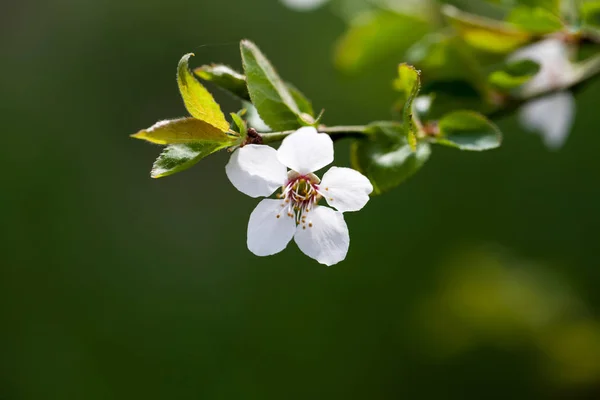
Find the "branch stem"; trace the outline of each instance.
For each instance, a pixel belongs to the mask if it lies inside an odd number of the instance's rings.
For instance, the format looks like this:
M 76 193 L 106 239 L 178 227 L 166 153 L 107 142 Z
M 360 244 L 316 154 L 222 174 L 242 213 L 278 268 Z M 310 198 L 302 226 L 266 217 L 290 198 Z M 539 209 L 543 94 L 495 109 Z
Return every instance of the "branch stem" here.
M 321 133 L 326 133 L 334 137 L 340 137 L 357 136 L 368 135 L 368 127 L 364 125 L 357 125 L 353 126 L 334 126 L 328 127 L 322 126 L 317 129 Z M 295 132 L 295 130 L 288 130 L 290 131 L 285 131 L 269 133 L 261 133 L 260 135 L 264 144 L 270 143 L 283 140 L 288 135 Z

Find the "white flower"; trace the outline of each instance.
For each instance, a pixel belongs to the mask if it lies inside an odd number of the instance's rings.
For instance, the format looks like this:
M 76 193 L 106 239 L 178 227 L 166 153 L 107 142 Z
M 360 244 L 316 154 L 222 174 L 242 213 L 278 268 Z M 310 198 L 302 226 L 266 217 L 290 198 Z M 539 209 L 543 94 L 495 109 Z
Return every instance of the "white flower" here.
M 518 50 L 508 58 L 513 61 L 527 59 L 537 62 L 541 67 L 539 72 L 521 88 L 521 94 L 525 96 L 533 96 L 548 90 L 559 90 L 569 83 L 575 73 L 575 69 L 569 58 L 569 49 L 564 42 L 556 38 L 549 38 Z M 547 147 L 554 149 L 561 148 L 568 136 L 572 123 L 575 111 L 575 101 L 572 94 L 567 91 L 561 91 L 529 102 L 519 111 L 519 118 L 521 122 L 527 129 L 540 132 Z
M 331 163 L 334 157 L 333 142 L 327 134 L 321 134 L 313 127 L 304 127 L 286 137 L 277 151 L 266 145 L 247 145 L 234 152 L 226 167 L 227 176 L 238 190 L 252 197 L 268 197 L 278 189 L 282 190 L 277 199 L 264 199 L 259 203 L 250 216 L 247 233 L 247 244 L 250 251 L 259 256 L 271 255 L 282 251 L 293 238 L 302 252 L 321 263 L 329 266 L 342 261 L 346 256 L 349 245 L 349 234 L 342 213 L 348 211 L 359 211 L 367 203 L 373 187 L 367 178 L 353 169 L 333 167 L 326 172 L 321 180 L 313 173 Z M 317 204 L 322 198 L 338 211 Z

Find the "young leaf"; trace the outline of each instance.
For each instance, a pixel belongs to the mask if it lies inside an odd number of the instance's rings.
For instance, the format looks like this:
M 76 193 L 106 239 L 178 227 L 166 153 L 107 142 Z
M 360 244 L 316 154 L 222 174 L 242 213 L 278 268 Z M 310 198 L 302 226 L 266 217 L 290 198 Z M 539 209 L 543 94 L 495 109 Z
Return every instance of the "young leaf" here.
M 242 110 L 239 115 L 238 113 L 231 113 L 232 120 L 235 125 L 237 128 L 237 132 L 238 132 L 244 137 L 246 136 L 247 132 L 247 127 L 245 122 L 240 114 L 244 114 L 242 113 L 246 110 Z
M 192 52 L 183 56 L 179 63 L 177 77 L 180 92 L 186 107 L 191 116 L 199 120 L 201 120 L 215 127 L 223 132 L 227 132 L 229 128 L 229 123 L 227 122 L 223 113 L 211 94 L 200 84 L 189 70 L 188 61 L 193 54 Z
M 451 5 L 443 5 L 442 12 L 461 38 L 467 43 L 473 47 L 482 50 L 495 53 L 507 53 L 513 51 L 532 40 L 532 35 L 507 23 L 464 12 Z
M 593 1 L 587 2 L 582 4 L 581 9 L 581 15 L 584 25 L 596 29 L 600 29 L 600 1 Z
M 194 69 L 194 74 L 201 79 L 211 82 L 223 89 L 224 89 L 243 100 L 250 101 L 250 97 L 248 91 L 246 81 L 246 77 L 242 74 L 225 65 L 219 64 L 213 64 L 211 65 L 205 65 Z
M 520 6 L 513 9 L 506 19 L 506 21 L 528 32 L 536 34 L 549 34 L 560 30 L 564 28 L 562 21 L 556 15 L 544 8 L 538 7 L 533 8 L 525 6 Z
M 301 112 L 292 95 L 271 64 L 268 60 L 255 44 L 247 40 L 242 40 L 240 45 L 243 65 L 246 76 L 248 89 L 252 102 L 257 109 L 260 116 L 270 127 L 276 130 L 291 130 L 301 127 L 300 118 Z
M 532 60 L 520 60 L 506 63 L 501 69 L 493 72 L 489 75 L 489 80 L 490 84 L 502 90 L 511 90 L 524 84 L 536 75 L 540 69 L 540 65 Z
M 151 178 L 161 178 L 184 170 L 189 168 L 205 157 L 228 146 L 224 144 L 212 142 L 206 142 L 204 143 L 174 144 L 166 146 L 163 151 L 154 163 L 151 172 Z
M 131 137 L 148 141 L 157 144 L 165 145 L 166 144 L 175 144 L 199 142 L 209 142 L 227 145 L 231 145 L 235 139 L 214 126 L 201 120 L 193 118 L 183 118 L 179 119 L 159 121 L 151 127 L 131 135 Z M 227 130 L 230 128 L 228 124 Z
M 194 73 L 201 79 L 209 81 L 245 101 L 251 101 L 247 87 L 246 76 L 234 70 L 227 66 L 219 64 L 207 65 L 195 69 Z M 285 83 L 289 92 L 299 108 L 300 112 L 314 116 L 314 113 L 311 102 L 295 87 L 290 83 Z
M 373 185 L 375 195 L 389 190 L 399 185 L 419 170 L 429 158 L 431 151 L 429 144 L 425 142 L 419 142 L 415 152 L 402 135 L 403 129 L 400 124 L 388 123 L 384 122 L 372 124 L 371 129 L 371 135 L 367 138 L 353 142 L 351 148 L 351 160 L 353 168 L 361 172 L 368 177 Z
M 455 111 L 444 116 L 439 122 L 439 134 L 435 139 L 436 143 L 465 150 L 474 151 L 480 151 L 493 149 L 499 147 L 502 140 L 502 136 L 500 131 L 494 124 L 481 114 L 470 111 Z
M 414 122 L 416 117 L 413 112 L 413 102 L 420 90 L 420 72 L 410 65 L 404 63 L 399 65 L 399 69 L 398 70 L 399 76 L 394 82 L 394 88 L 403 94 L 404 107 L 403 105 L 403 120 L 404 134 L 408 143 L 414 151 L 416 150 L 417 136 L 417 129 L 418 123 Z
M 343 72 L 354 73 L 369 65 L 380 61 L 389 56 L 396 56 L 403 53 L 415 42 L 432 29 L 432 24 L 414 16 L 381 10 L 377 12 L 365 14 L 353 21 L 348 30 L 338 42 L 335 54 L 335 65 Z

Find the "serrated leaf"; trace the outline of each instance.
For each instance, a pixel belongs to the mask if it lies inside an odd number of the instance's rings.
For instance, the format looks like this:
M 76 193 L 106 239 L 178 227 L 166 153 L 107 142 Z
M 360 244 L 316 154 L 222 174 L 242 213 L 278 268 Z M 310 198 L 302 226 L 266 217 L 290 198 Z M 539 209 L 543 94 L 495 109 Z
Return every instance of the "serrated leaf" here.
M 189 69 L 188 62 L 193 53 L 190 53 L 183 56 L 178 65 L 177 79 L 180 92 L 187 110 L 191 116 L 214 126 L 223 132 L 227 132 L 229 128 L 229 124 L 226 120 L 224 115 L 220 107 L 213 97 L 196 79 Z
M 213 64 L 211 65 L 205 65 L 194 69 L 194 74 L 201 79 L 207 81 L 211 82 L 223 89 L 240 98 L 247 101 L 250 101 L 250 97 L 248 92 L 245 75 L 241 74 L 230 67 L 222 64 Z
M 584 25 L 596 29 L 600 29 L 600 1 L 595 1 L 591 2 L 582 3 L 580 13 L 581 11 L 581 17 Z
M 131 135 L 131 137 L 148 141 L 154 143 L 163 145 L 168 144 L 177 144 L 197 142 L 203 142 L 222 143 L 229 146 L 235 139 L 221 131 L 221 130 L 210 124 L 201 120 L 193 118 L 182 118 L 180 119 L 159 121 L 151 127 Z
M 526 83 L 538 73 L 540 69 L 540 65 L 534 61 L 530 60 L 518 60 L 520 61 L 508 62 L 501 69 L 493 72 L 489 76 L 489 81 L 491 85 L 503 90 L 508 90 L 516 88 Z
M 375 194 L 379 194 L 397 186 L 413 175 L 425 164 L 431 153 L 430 145 L 425 142 L 419 142 L 414 152 L 403 135 L 403 129 L 401 124 L 383 122 L 370 125 L 371 134 L 369 137 L 353 142 L 351 148 L 351 160 L 353 168 L 361 172 L 368 177 L 373 185 Z
M 438 123 L 439 130 L 439 134 L 435 139 L 436 143 L 465 150 L 474 151 L 480 151 L 493 149 L 500 146 L 502 139 L 502 135 L 499 129 L 483 115 L 472 111 L 455 111 L 444 116 Z
M 506 21 L 525 31 L 537 34 L 549 34 L 565 28 L 560 18 L 547 9 L 539 7 L 534 7 L 520 6 L 514 8 L 510 13 L 506 19 Z
M 495 53 L 507 53 L 517 49 L 532 40 L 532 36 L 530 33 L 517 28 L 510 24 L 472 14 L 462 11 L 451 5 L 443 5 L 442 12 L 448 21 L 454 28 L 459 36 L 472 47 L 482 50 Z
M 253 104 L 257 109 L 260 116 L 264 121 L 268 125 L 275 130 L 291 130 L 301 127 L 300 118 L 301 112 L 292 95 L 271 64 L 266 57 L 258 48 L 255 44 L 247 40 L 242 40 L 240 45 L 243 65 L 247 81 L 248 90 Z
M 353 21 L 346 32 L 337 43 L 334 59 L 336 67 L 345 72 L 354 73 L 369 65 L 376 63 L 389 57 L 404 53 L 412 44 L 432 30 L 432 23 L 417 17 L 385 10 L 381 10 L 373 13 L 365 13 Z
M 184 170 L 189 168 L 205 157 L 228 146 L 221 143 L 206 142 L 206 143 L 173 144 L 166 147 L 154 163 L 151 172 L 151 178 L 161 178 Z
M 404 63 L 399 65 L 398 72 L 398 77 L 394 82 L 395 89 L 403 94 L 403 99 L 404 103 L 403 110 L 403 120 L 404 134 L 410 146 L 416 151 L 417 135 L 417 124 L 415 121 L 416 116 L 413 112 L 413 102 L 420 90 L 420 72 L 410 65 Z

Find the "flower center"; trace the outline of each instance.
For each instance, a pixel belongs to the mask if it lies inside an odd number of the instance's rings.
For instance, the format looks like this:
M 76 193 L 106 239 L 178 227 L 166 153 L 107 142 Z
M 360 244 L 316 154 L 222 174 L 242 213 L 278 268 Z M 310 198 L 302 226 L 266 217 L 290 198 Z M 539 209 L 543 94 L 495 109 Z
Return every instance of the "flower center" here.
M 295 218 L 296 224 L 302 224 L 305 230 L 307 226 L 312 228 L 312 222 L 307 221 L 307 215 L 323 196 L 321 194 L 319 190 L 319 185 L 320 179 L 315 175 L 311 173 L 302 175 L 294 171 L 289 171 L 287 183 L 282 188 L 282 193 L 277 196 L 283 199 L 281 206 L 283 213 L 290 217 Z M 276 218 L 281 218 L 279 213 Z

